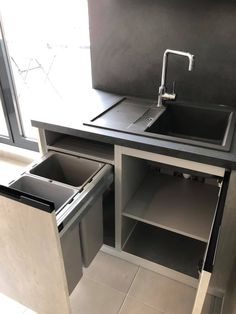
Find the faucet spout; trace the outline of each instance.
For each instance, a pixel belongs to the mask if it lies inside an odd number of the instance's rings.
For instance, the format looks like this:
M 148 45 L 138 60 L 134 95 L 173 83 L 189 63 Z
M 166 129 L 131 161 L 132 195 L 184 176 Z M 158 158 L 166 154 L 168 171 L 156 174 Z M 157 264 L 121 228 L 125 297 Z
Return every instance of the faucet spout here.
M 173 90 L 173 93 L 167 93 L 166 90 L 166 81 L 168 62 L 168 56 L 169 54 L 173 54 L 183 56 L 188 58 L 189 59 L 189 63 L 188 70 L 191 71 L 193 70 L 195 61 L 194 60 L 194 55 L 187 52 L 180 51 L 167 49 L 164 53 L 163 58 L 162 69 L 161 84 L 159 88 L 158 99 L 157 107 L 159 107 L 163 106 L 163 100 L 174 100 L 176 97 L 176 95 Z

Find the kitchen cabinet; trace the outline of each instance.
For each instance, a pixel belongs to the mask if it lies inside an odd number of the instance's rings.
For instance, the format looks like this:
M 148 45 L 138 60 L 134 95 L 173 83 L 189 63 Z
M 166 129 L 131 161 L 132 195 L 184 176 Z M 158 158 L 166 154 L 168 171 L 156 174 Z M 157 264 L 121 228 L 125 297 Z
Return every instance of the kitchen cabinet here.
M 116 176 L 117 233 L 116 237 L 118 249 L 146 260 L 156 263 L 163 273 L 177 280 L 198 286 L 192 313 L 200 313 L 208 290 L 211 277 L 214 267 L 228 185 L 230 175 L 229 171 L 219 167 L 213 166 L 124 147 L 116 147 L 115 154 Z M 190 176 L 196 180 L 187 179 Z
M 236 183 L 235 171 L 231 173 L 226 168 L 169 156 L 138 149 L 91 140 L 56 131 L 39 129 L 41 149 L 44 155 L 40 161 L 32 164 L 22 175 L 7 187 L 1 187 L 1 204 L 4 204 L 1 218 L 5 224 L 1 236 L 4 240 L 4 234 L 9 233 L 8 241 L 13 243 L 9 255 L 5 254 L 8 261 L 7 274 L 14 268 L 21 281 L 24 293 L 10 280 L 8 285 L 0 288 L 3 292 L 37 311 L 36 294 L 43 295 L 41 305 L 45 313 L 57 313 L 59 308 L 65 308 L 64 313 L 70 313 L 69 295 L 82 276 L 83 267 L 88 266 L 103 243 L 102 250 L 140 265 L 196 288 L 196 299 L 192 309 L 194 314 L 200 313 L 207 291 L 222 298 L 233 262 L 233 255 L 229 253 L 234 246 L 234 210 L 236 198 L 232 192 Z M 15 229 L 19 237 L 23 234 L 27 244 L 22 240 L 20 244 L 24 253 L 19 264 L 15 262 L 15 251 L 19 246 L 18 237 L 13 237 Z M 18 215 L 15 219 L 10 233 L 7 226 L 15 210 Z M 58 301 L 54 308 L 48 308 L 49 299 Z M 32 277 L 30 286 L 22 275 L 22 271 L 26 273 L 26 278 Z M 186 179 L 178 174 L 184 174 L 186 178 L 190 176 L 196 180 Z M 9 252 L 5 239 L 5 252 Z M 46 288 L 41 291 L 37 285 L 40 281 L 40 287 Z M 37 265 L 37 273 L 32 265 Z M 113 168 L 115 173 L 113 187 Z M 81 174 L 83 180 L 77 180 Z M 0 270 L 7 267 L 2 264 Z M 8 208 L 12 208 L 11 216 Z M 25 265 L 32 266 L 25 269 Z

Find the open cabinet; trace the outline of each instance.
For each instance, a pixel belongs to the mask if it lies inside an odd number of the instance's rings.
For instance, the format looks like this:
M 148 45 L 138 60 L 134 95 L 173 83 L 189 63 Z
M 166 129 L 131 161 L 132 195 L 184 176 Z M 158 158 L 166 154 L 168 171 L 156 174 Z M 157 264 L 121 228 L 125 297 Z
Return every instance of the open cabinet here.
M 0 186 L 1 223 L 0 234 L 1 242 L 0 253 L 3 257 L 0 262 L 1 292 L 39 313 L 70 313 L 69 295 L 82 277 L 83 267 L 88 267 L 103 243 L 103 214 L 104 196 L 110 188 L 113 182 L 113 165 L 95 160 L 94 156 L 81 157 L 76 154 L 67 154 L 51 150 L 38 161 L 29 166 L 22 175 L 7 186 Z
M 48 130 L 41 130 L 42 158 L 27 168 L 22 175 L 7 186 L 0 186 L 1 225 L 0 232 L 0 291 L 39 313 L 70 313 L 70 305 L 69 296 L 83 274 L 83 268 L 88 266 L 104 242 L 103 250 L 160 273 L 197 289 L 192 314 L 200 314 L 211 278 L 223 292 L 231 268 L 232 258 L 224 258 L 234 248 L 235 220 L 235 194 L 236 174 L 223 168 L 130 148 L 85 139 Z M 225 206 L 229 177 L 231 182 Z M 113 165 L 115 169 L 115 180 L 113 180 Z M 220 297 L 224 293 L 213 294 Z M 221 229 L 224 234 L 219 237 Z
M 122 251 L 131 254 L 158 264 L 162 271 L 175 279 L 183 277 L 183 282 L 189 279 L 189 283 L 198 281 L 198 285 L 195 302 L 193 306 L 193 314 L 201 313 L 202 308 L 209 284 L 214 265 L 229 179 L 230 173 L 224 169 L 217 167 L 166 156 L 123 147 L 117 147 L 115 156 L 116 160 L 116 192 L 117 218 L 119 222 L 117 230 L 117 248 Z

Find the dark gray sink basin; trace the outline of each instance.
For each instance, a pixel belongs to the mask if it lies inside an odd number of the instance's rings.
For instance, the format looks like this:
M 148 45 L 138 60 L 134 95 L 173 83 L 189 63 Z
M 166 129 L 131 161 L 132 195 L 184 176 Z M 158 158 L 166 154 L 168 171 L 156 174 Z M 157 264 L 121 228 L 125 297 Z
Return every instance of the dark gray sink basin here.
M 235 112 L 228 107 L 222 106 L 213 106 L 209 107 L 200 105 L 195 105 L 182 102 L 165 103 L 163 107 L 156 107 L 156 101 L 144 100 L 129 98 L 125 98 L 88 122 L 84 123 L 86 125 L 122 132 L 160 139 L 219 150 L 228 151 L 230 150 L 231 143 L 234 132 L 235 122 Z
M 209 108 L 197 106 L 192 106 L 173 103 L 168 105 L 164 111 L 156 120 L 149 124 L 145 130 L 146 136 L 156 137 L 177 142 L 206 147 L 220 150 L 229 151 L 234 130 L 235 122 L 235 113 L 226 107 Z

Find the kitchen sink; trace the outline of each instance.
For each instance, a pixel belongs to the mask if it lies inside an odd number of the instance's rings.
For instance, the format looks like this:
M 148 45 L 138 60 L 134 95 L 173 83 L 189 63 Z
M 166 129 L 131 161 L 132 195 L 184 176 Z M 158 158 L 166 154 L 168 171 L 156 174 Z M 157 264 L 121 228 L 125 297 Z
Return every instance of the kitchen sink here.
M 229 151 L 234 133 L 235 121 L 235 112 L 229 107 L 219 105 L 213 106 L 209 106 L 179 102 L 165 102 L 164 106 L 158 107 L 156 101 L 127 98 L 125 98 L 117 103 L 101 114 L 84 124 L 87 125 L 110 130 L 139 135 L 151 138 L 155 138 L 170 141 L 224 151 Z
M 235 123 L 235 113 L 228 108 L 223 106 L 220 106 L 212 108 L 200 106 L 196 106 L 173 103 L 167 105 L 161 115 L 151 122 L 144 130 L 147 136 L 156 137 L 177 142 L 200 146 L 205 147 L 227 151 L 230 149 Z

